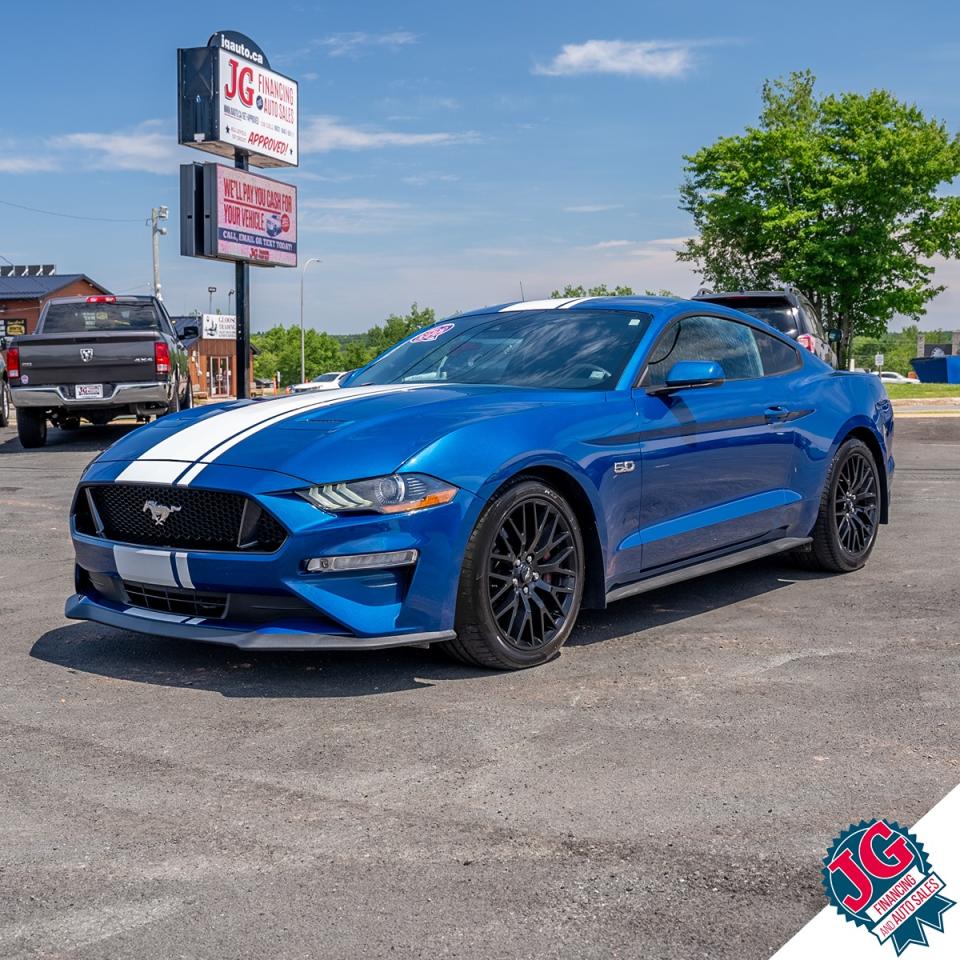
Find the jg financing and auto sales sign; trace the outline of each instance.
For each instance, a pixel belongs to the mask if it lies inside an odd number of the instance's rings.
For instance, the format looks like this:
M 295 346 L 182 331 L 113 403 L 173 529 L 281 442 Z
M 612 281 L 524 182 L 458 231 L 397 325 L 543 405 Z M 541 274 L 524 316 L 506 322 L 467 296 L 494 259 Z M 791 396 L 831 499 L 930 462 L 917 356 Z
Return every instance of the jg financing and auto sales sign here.
M 299 124 L 298 86 L 296 81 L 272 70 L 264 52 L 251 38 L 234 31 L 219 31 L 211 36 L 206 46 L 178 49 L 178 139 L 181 144 L 231 159 L 238 153 L 248 157 L 251 165 L 260 167 L 297 166 L 299 162 L 298 132 Z
M 220 140 L 237 148 L 263 155 L 285 165 L 296 165 L 298 161 L 298 88 L 296 82 L 221 47 L 218 52 L 219 102 L 219 122 Z

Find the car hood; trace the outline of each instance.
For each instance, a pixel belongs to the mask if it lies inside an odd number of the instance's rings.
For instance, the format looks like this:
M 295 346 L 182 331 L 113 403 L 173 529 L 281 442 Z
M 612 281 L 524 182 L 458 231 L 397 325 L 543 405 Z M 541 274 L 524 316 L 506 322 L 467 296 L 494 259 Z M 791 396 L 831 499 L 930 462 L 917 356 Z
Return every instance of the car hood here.
M 128 435 L 101 455 L 100 461 L 129 461 L 137 467 L 119 478 L 147 482 L 171 482 L 192 464 L 191 483 L 205 464 L 267 469 L 314 484 L 389 474 L 439 439 L 481 420 L 487 425 L 491 438 L 504 439 L 493 420 L 523 416 L 533 410 L 560 404 L 602 403 L 602 394 L 496 386 L 407 384 L 350 388 L 257 401 L 243 401 L 188 411 L 161 419 Z

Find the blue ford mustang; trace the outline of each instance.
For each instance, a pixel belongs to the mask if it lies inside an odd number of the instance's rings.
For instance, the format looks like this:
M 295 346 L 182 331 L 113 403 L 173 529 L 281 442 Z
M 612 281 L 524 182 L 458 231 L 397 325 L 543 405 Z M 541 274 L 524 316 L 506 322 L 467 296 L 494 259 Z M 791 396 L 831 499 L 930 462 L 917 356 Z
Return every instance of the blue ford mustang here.
M 893 464 L 891 408 L 878 377 L 835 371 L 763 322 L 718 305 L 660 298 L 614 297 L 513 303 L 457 315 L 413 335 L 349 377 L 342 390 L 195 408 L 136 430 L 103 453 L 82 475 L 70 521 L 76 553 L 76 593 L 67 602 L 66 615 L 136 631 L 262 649 L 371 648 L 410 644 L 441 644 L 463 660 L 500 669 L 531 666 L 552 658 L 570 635 L 580 610 L 785 550 L 814 568 L 845 573 L 863 566 L 888 515 Z

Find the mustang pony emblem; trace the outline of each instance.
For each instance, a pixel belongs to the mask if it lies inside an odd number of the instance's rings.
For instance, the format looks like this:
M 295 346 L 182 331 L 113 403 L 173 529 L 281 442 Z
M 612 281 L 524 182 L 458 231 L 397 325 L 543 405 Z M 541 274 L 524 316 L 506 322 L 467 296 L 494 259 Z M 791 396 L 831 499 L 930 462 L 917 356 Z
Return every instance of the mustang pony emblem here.
M 177 505 L 162 505 L 153 500 L 149 500 L 144 503 L 142 512 L 149 512 L 156 526 L 161 526 L 165 523 L 172 513 L 179 512 L 182 508 Z

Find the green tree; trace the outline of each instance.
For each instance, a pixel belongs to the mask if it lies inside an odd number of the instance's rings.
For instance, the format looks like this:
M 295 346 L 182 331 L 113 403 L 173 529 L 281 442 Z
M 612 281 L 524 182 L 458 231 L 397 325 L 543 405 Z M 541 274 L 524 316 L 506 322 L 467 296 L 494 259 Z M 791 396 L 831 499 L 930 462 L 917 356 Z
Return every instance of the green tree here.
M 567 284 L 562 291 L 558 290 L 551 291 L 550 299 L 561 298 L 594 297 L 609 296 L 630 296 L 634 294 L 633 289 L 628 286 L 619 285 L 610 290 L 604 283 L 587 289 L 582 285 L 575 286 Z
M 399 341 L 419 329 L 435 322 L 435 314 L 432 308 L 420 308 L 414 303 L 406 315 L 391 314 L 382 324 L 373 326 L 363 334 L 346 335 L 340 339 L 333 335 L 308 328 L 304 335 L 305 372 L 307 380 L 325 372 L 362 366 Z M 300 329 L 298 325 L 289 327 L 276 326 L 266 331 L 253 334 L 251 340 L 260 352 L 255 359 L 255 376 L 270 379 L 279 370 L 283 386 L 300 382 Z
M 760 122 L 737 136 L 724 137 L 686 158 L 686 178 L 681 188 L 681 207 L 691 213 L 698 233 L 677 253 L 680 260 L 690 262 L 716 289 L 767 288 L 792 282 L 815 304 L 827 325 L 843 330 L 843 353 L 848 355 L 854 334 L 880 338 L 894 313 L 918 317 L 943 287 L 934 284 L 930 256 L 954 257 L 960 253 L 960 197 L 940 195 L 940 188 L 960 174 L 960 143 L 941 122 L 929 119 L 915 106 L 900 101 L 887 91 L 819 97 L 814 91 L 815 77 L 808 71 L 763 85 Z

